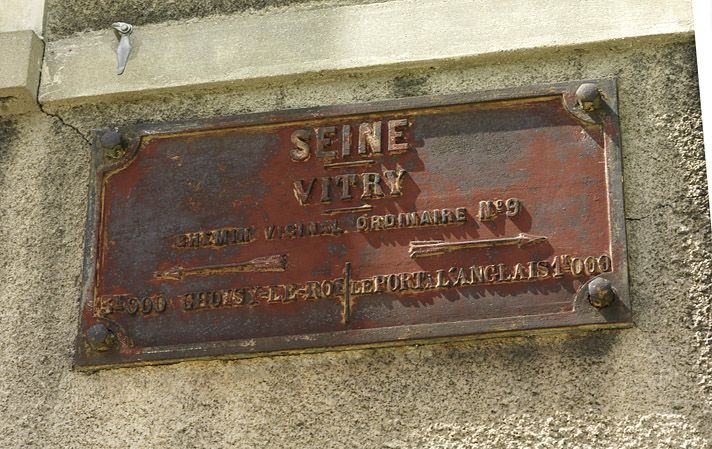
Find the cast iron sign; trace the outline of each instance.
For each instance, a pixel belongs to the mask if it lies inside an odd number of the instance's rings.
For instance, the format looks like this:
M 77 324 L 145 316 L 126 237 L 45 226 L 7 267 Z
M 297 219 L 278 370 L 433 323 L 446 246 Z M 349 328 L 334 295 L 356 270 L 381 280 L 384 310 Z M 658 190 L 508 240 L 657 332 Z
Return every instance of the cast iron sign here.
M 247 115 L 229 119 L 100 131 L 96 136 L 80 329 L 76 357 L 77 366 L 87 368 L 354 346 L 371 346 L 408 341 L 527 331 L 546 328 L 622 326 L 630 322 L 616 90 L 614 80 L 556 84 L 442 97 L 423 97 L 364 104 Z

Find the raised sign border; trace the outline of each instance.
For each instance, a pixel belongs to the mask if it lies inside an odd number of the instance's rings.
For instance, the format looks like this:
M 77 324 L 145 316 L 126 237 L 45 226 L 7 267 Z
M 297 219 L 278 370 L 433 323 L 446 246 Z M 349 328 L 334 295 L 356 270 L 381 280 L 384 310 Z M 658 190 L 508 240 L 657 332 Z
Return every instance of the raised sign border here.
M 436 343 L 445 340 L 470 339 L 567 329 L 617 328 L 631 326 L 632 318 L 629 291 L 623 196 L 620 136 L 618 117 L 617 85 L 614 79 L 573 81 L 443 96 L 423 96 L 361 104 L 353 104 L 249 114 L 226 118 L 171 123 L 140 125 L 119 129 L 95 130 L 85 241 L 81 313 L 93 300 L 97 251 L 97 236 L 102 202 L 101 189 L 105 173 L 128 163 L 138 151 L 142 137 L 203 131 L 334 117 L 495 101 L 548 97 L 560 97 L 568 111 L 582 122 L 599 123 L 604 129 L 612 259 L 616 261 L 616 270 L 599 276 L 607 278 L 614 287 L 617 299 L 611 306 L 599 309 L 589 303 L 587 283 L 580 288 L 574 300 L 573 310 L 559 313 L 369 329 L 359 329 L 315 334 L 214 342 L 138 348 L 130 354 L 103 353 L 99 360 L 91 355 L 81 321 L 76 343 L 75 364 L 78 369 L 93 370 L 103 368 L 176 362 L 199 359 L 230 359 L 269 354 L 316 352 L 338 349 L 378 347 L 418 343 Z M 578 104 L 575 92 L 584 83 L 595 83 L 604 101 L 596 111 L 588 112 Z

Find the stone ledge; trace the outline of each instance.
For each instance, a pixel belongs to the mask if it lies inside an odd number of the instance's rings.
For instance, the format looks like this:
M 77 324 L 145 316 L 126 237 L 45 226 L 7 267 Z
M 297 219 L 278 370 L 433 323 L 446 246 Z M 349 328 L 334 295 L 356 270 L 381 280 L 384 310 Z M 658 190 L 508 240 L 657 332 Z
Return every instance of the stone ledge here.
M 464 0 L 399 0 L 390 2 L 312 10 L 291 10 L 265 15 L 248 14 L 181 24 L 152 25 L 133 29 L 132 42 L 134 47 L 124 75 L 115 75 L 115 48 L 118 40 L 111 29 L 61 40 L 48 45 L 39 97 L 41 104 L 103 101 L 119 96 L 134 96 L 166 89 L 194 88 L 225 83 L 313 73 L 373 68 L 396 64 L 417 64 L 519 50 L 558 47 L 648 36 L 689 33 L 693 30 L 690 0 L 612 0 L 557 2 L 544 2 L 533 8 L 532 3 L 515 0 L 492 2 Z
M 37 108 L 37 95 L 44 48 L 43 42 L 32 30 L 0 33 L 0 80 L 0 116 L 25 112 Z
M 17 31 L 32 30 L 39 36 L 43 36 L 44 24 L 45 0 L 3 0 L 0 3 L 0 32 L 12 32 Z

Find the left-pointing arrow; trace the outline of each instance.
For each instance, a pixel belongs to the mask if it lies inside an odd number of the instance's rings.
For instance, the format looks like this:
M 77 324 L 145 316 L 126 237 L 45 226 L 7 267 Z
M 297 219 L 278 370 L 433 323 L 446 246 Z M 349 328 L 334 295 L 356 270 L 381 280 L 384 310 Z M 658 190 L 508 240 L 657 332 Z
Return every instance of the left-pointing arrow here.
M 178 266 L 162 272 L 154 272 L 154 277 L 162 279 L 173 280 L 180 280 L 187 276 L 202 275 L 202 276 L 215 274 L 237 272 L 273 272 L 286 271 L 287 255 L 274 255 L 272 256 L 260 257 L 244 262 L 230 264 L 202 266 L 186 268 Z

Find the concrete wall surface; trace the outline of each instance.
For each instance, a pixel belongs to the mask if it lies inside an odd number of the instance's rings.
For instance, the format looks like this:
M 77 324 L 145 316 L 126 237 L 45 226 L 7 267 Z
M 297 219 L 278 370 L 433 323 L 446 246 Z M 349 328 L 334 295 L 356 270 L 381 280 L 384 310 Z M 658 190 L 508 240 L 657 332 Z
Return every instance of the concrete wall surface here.
M 56 103 L 105 101 L 182 88 L 192 90 L 224 84 L 341 70 L 361 70 L 425 64 L 459 58 L 563 46 L 648 36 L 691 33 L 692 27 L 691 7 L 688 1 L 659 0 L 653 9 L 643 0 L 578 0 L 571 5 L 565 2 L 543 2 L 535 8 L 519 0 L 500 0 L 496 2 L 461 0 L 394 0 L 387 2 L 362 5 L 335 5 L 331 7 L 281 9 L 268 14 L 238 14 L 193 21 L 137 27 L 132 34 L 133 49 L 122 77 L 115 76 L 115 33 L 106 23 L 102 29 L 49 43 L 43 71 L 43 80 L 39 95 L 40 101 L 52 107 Z M 591 14 L 586 20 L 584 33 L 578 24 L 582 11 L 605 10 L 607 14 Z
M 42 42 L 34 32 L 29 30 L 10 32 L 0 32 L 0 59 L 3 63 L 0 67 L 0 115 L 6 115 L 23 112 L 37 108 L 37 96 L 43 57 L 44 47 Z
M 1 448 L 465 448 L 480 449 L 549 448 L 704 449 L 712 447 L 712 258 L 694 45 L 691 35 L 683 33 L 463 58 L 370 70 L 320 72 L 205 88 L 172 90 L 102 102 L 57 103 L 29 113 L 0 116 L 0 301 L 0 438 Z M 440 344 L 223 361 L 188 362 L 165 366 L 106 370 L 87 375 L 71 368 L 78 323 L 83 241 L 89 178 L 90 131 L 94 128 L 346 103 L 354 103 L 429 94 L 445 94 L 605 76 L 618 78 L 631 291 L 635 326 L 628 329 L 503 338 Z M 102 3 L 48 1 L 49 24 L 73 7 Z M 57 40 L 65 36 L 56 27 Z
M 42 37 L 44 31 L 45 5 L 45 0 L 0 0 L 0 32 L 12 32 L 17 31 L 30 30 Z

